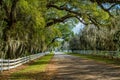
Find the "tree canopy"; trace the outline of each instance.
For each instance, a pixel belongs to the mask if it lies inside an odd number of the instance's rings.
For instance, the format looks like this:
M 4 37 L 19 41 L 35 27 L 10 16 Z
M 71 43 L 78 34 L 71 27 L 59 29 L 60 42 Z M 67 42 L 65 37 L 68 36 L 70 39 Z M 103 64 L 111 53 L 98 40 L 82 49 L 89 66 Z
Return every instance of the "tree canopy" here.
M 0 53 L 1 57 L 8 58 L 16 58 L 27 55 L 48 50 L 52 47 L 57 45 L 56 44 L 57 38 L 61 38 L 67 41 L 69 41 L 70 37 L 73 36 L 72 28 L 79 22 L 80 22 L 87 26 L 92 24 L 96 26 L 99 30 L 101 26 L 110 26 L 112 21 L 114 22 L 113 18 L 115 20 L 117 15 L 118 17 L 120 10 L 119 11 L 120 7 L 119 8 L 120 1 L 118 0 L 58 0 L 9 0 L 0 0 Z

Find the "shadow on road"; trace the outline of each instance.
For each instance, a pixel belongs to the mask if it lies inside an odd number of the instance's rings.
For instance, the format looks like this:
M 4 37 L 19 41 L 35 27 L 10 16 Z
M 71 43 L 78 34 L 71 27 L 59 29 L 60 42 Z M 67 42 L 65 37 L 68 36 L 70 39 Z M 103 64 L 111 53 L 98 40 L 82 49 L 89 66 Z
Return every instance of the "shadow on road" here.
M 53 79 L 54 80 L 120 80 L 120 66 L 116 67 L 118 66 L 106 65 L 108 64 L 98 63 L 98 62 L 85 59 L 81 59 L 81 58 L 69 55 L 58 53 L 56 54 L 55 55 L 54 60 L 56 61 L 56 65 L 58 66 L 57 70 L 58 70 L 56 74 Z

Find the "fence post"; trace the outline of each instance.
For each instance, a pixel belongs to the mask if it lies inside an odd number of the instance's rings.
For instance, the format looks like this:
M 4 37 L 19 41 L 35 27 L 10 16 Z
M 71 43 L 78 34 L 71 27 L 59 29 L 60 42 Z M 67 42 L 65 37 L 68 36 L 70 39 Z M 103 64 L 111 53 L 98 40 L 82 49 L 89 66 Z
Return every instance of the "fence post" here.
M 29 63 L 31 61 L 30 56 L 29 54 Z
M 10 59 L 8 59 L 8 71 L 10 68 Z
M 23 65 L 25 62 L 25 55 L 23 58 Z
M 28 56 L 26 56 L 26 62 L 30 61 L 29 60 Z
M 3 59 L 1 57 L 1 72 L 3 72 Z
M 25 64 L 27 61 L 27 56 L 25 56 Z

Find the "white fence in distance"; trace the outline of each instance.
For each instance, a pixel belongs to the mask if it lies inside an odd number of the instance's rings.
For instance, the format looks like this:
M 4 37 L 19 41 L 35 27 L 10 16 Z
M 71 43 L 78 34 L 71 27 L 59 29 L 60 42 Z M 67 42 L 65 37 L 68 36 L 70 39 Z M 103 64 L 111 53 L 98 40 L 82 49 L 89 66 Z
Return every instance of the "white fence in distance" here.
M 111 57 L 109 56 L 116 58 L 120 58 L 120 51 L 107 51 L 95 50 L 76 50 L 70 51 L 69 49 L 69 53 L 70 52 L 81 54 L 91 54 L 103 56 L 108 56 Z
M 41 57 L 47 54 L 49 54 L 49 52 L 44 52 L 46 53 L 40 53 L 32 55 L 26 56 L 21 58 L 9 60 L 10 59 L 0 59 L 0 71 L 2 72 L 4 70 L 11 70 L 9 69 L 15 68 L 21 65 L 30 61 Z

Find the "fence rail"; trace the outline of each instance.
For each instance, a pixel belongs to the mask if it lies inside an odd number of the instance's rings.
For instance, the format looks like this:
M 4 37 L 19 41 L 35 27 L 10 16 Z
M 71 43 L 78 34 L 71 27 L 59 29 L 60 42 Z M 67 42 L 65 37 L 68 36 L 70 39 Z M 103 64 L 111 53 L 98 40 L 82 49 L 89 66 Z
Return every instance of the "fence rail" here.
M 115 58 L 120 58 L 120 52 L 118 51 L 106 51 L 94 50 L 72 50 L 74 51 L 68 50 L 68 52 L 70 52 L 82 54 L 93 54 L 103 56 L 107 56 Z
M 11 59 L 0 59 L 0 71 L 2 72 L 4 70 L 9 70 L 13 68 L 15 68 L 21 65 L 30 61 L 38 58 L 43 56 L 47 54 L 49 54 L 49 52 L 44 52 L 46 53 L 40 53 L 32 55 L 26 56 L 21 58 L 15 59 L 9 60 Z

